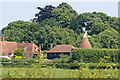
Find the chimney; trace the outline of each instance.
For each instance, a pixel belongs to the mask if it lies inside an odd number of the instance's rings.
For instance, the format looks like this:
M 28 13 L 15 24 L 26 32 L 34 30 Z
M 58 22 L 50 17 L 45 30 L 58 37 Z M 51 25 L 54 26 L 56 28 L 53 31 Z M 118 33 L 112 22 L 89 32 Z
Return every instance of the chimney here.
M 25 43 L 23 40 L 22 43 Z
M 2 42 L 4 42 L 4 36 L 2 36 Z
M 51 43 L 50 45 L 50 49 L 52 49 L 53 48 L 53 44 Z
M 41 55 L 41 44 L 39 44 L 39 52 Z

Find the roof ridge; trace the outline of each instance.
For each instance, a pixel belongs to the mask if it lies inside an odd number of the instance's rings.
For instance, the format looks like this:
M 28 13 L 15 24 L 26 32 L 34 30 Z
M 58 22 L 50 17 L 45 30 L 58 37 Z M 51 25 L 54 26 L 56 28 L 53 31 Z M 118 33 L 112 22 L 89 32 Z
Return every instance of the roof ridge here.
M 66 45 L 64 46 L 73 45 L 71 44 L 62 44 L 60 45 L 55 45 L 57 46 Z

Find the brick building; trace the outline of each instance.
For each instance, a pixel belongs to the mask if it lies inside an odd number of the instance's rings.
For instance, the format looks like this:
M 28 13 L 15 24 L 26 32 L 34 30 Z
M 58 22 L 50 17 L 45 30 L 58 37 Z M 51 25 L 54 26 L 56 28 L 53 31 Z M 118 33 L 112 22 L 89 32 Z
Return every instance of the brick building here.
M 71 45 L 56 45 L 54 48 L 51 43 L 50 51 L 47 52 L 47 59 L 50 59 L 59 58 L 59 55 L 62 54 L 70 56 L 72 55 L 72 51 L 73 49 L 77 49 L 78 48 Z
M 29 57 L 32 58 L 36 56 L 37 54 L 34 52 L 36 51 L 40 53 L 41 55 L 42 53 L 41 47 L 39 44 L 39 47 L 37 46 L 33 43 L 24 43 L 24 40 L 22 43 L 18 43 L 14 42 L 4 41 L 4 36 L 2 36 L 2 41 L 0 41 L 0 55 L 5 54 L 7 56 L 11 56 L 9 55 L 13 54 L 15 49 L 21 49 L 22 48 L 26 50 L 27 51 L 23 53 L 24 58 L 25 57 Z
M 70 56 L 72 55 L 72 50 L 74 49 L 78 49 L 78 47 L 75 47 L 71 45 L 56 45 L 55 47 L 51 47 L 53 46 L 51 43 L 50 49 L 47 53 L 47 58 L 50 59 L 58 58 L 60 54 L 62 54 Z M 90 49 L 91 47 L 90 43 L 87 37 L 87 30 L 84 35 L 81 43 L 80 44 L 79 48 L 86 48 Z

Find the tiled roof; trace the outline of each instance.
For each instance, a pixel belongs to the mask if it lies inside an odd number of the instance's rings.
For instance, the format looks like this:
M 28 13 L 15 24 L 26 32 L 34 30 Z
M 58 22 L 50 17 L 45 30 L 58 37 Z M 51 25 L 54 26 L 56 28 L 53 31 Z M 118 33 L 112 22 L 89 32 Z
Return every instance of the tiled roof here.
M 31 51 L 27 51 L 23 53 L 24 58 L 25 57 L 29 57 L 32 58 L 34 54 L 37 54 L 35 52 Z
M 12 42 L 4 41 L 0 41 L 0 55 L 2 55 L 2 53 L 6 53 L 7 56 L 9 52 L 14 52 L 15 49 L 22 49 L 20 48 L 26 49 L 26 52 L 25 52 L 27 56 L 29 52 L 30 54 L 28 55 L 31 55 L 31 52 L 33 54 L 34 53 L 35 55 L 34 51 L 38 51 L 39 49 L 40 48 L 33 43 L 20 43 Z M 42 52 L 42 51 L 41 50 L 41 52 Z
M 80 48 L 91 48 L 91 46 L 87 37 L 83 37 L 82 41 L 80 45 Z
M 17 49 L 17 43 L 15 42 L 11 42 L 3 41 L 5 42 L 0 42 L 0 45 L 2 45 L 2 53 L 0 53 L 1 55 L 3 52 L 7 53 L 13 51 L 15 50 L 13 49 Z
M 18 43 L 17 46 L 17 48 L 22 49 L 20 48 L 24 48 L 25 49 L 26 47 L 26 51 L 32 51 L 33 49 L 33 43 Z
M 53 53 L 66 52 L 70 52 L 72 48 L 73 49 L 77 49 L 77 48 L 71 45 L 57 45 L 49 51 L 47 52 L 49 53 Z

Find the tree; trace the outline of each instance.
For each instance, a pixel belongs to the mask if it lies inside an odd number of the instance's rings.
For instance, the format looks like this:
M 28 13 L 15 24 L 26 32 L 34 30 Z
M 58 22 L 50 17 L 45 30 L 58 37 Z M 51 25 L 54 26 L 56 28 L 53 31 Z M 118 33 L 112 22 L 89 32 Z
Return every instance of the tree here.
M 14 58 L 16 54 L 16 56 L 22 56 L 23 58 L 23 53 L 27 50 L 23 49 L 15 49 L 14 54 Z
M 95 34 L 96 34 L 96 35 L 105 30 L 111 27 L 111 28 L 115 28 L 113 29 L 118 30 L 117 24 L 116 24 L 117 22 L 117 18 L 108 16 L 104 13 L 100 12 L 97 13 L 95 12 L 91 13 L 83 13 L 82 16 L 83 16 L 87 19 L 85 23 L 87 25 L 85 27 L 88 32 L 88 34 L 92 35 Z
M 60 25 L 59 26 L 63 28 L 66 28 L 69 24 L 70 26 L 70 21 L 74 18 L 78 16 L 77 12 L 74 10 L 72 8 L 69 4 L 65 3 L 61 3 L 63 4 L 58 4 L 60 5 L 56 7 L 58 8 L 53 9 L 52 14 L 54 16 L 53 20 L 54 18 Z
M 81 14 L 71 20 L 70 23 L 70 25 L 68 27 L 69 29 L 73 29 L 75 33 L 79 34 L 83 33 L 83 29 L 81 28 L 85 27 L 86 17 L 85 17 Z
M 119 44 L 118 43 L 118 33 L 115 29 L 111 28 L 108 29 L 102 32 L 97 35 L 92 36 L 91 40 L 90 38 L 90 42 L 91 42 L 93 47 L 96 48 L 106 48 L 113 49 L 117 49 Z M 93 39 L 92 40 L 92 38 L 93 38 Z
M 37 45 L 41 44 L 42 49 L 44 50 L 48 50 L 50 46 L 50 43 L 53 43 L 53 46 L 60 44 L 71 44 L 76 47 L 79 47 L 79 43 L 80 44 L 84 33 L 83 32 L 82 28 L 85 27 L 91 37 L 89 37 L 90 42 L 93 48 L 117 48 L 119 42 L 117 40 L 118 27 L 119 23 L 117 20 L 119 18 L 109 16 L 106 14 L 101 12 L 85 13 L 79 14 L 74 10 L 72 8 L 69 4 L 65 3 L 62 3 L 57 6 L 58 7 L 52 7 L 54 6 L 50 5 L 43 7 L 44 8 L 38 7 L 39 11 L 40 9 L 39 13 L 36 14 L 36 18 L 32 19 L 35 21 L 33 22 L 29 21 L 23 21 L 21 20 L 10 22 L 7 27 L 3 28 L 1 32 L 3 33 L 6 41 L 15 41 L 18 43 L 22 43 L 20 42 L 25 41 L 25 43 L 34 43 Z M 113 34 L 115 37 L 112 36 Z M 111 38 L 110 36 L 111 35 Z
M 52 16 L 51 12 L 55 7 L 51 5 L 48 5 L 42 8 L 40 7 L 37 7 L 37 9 L 40 10 L 39 13 L 35 14 L 35 17 L 37 17 L 32 20 L 35 22 L 39 22 L 39 23 L 47 18 L 53 17 Z

